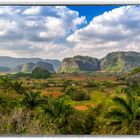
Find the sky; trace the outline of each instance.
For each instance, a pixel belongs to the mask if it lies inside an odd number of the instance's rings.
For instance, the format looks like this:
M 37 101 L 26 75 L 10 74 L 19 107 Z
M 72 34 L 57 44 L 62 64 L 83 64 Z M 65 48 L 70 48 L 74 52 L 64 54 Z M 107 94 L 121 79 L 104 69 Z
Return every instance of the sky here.
M 66 57 L 71 57 L 77 55 L 86 55 L 98 58 L 101 58 L 111 52 L 118 51 L 135 51 L 140 52 L 140 15 L 139 17 L 140 10 L 140 6 L 66 6 L 5 6 L 1 6 L 0 11 L 0 56 L 23 57 L 37 57 L 46 59 L 59 59 L 61 60 Z

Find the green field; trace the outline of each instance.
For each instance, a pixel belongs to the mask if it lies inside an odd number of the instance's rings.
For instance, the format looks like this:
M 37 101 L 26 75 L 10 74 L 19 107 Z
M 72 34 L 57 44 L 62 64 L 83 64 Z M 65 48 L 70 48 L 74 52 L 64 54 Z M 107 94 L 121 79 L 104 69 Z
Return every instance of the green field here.
M 63 74 L 53 74 L 46 78 L 34 78 L 30 75 L 26 74 L 7 74 L 1 75 L 0 82 L 0 109 L 1 113 L 0 122 L 0 134 L 3 135 L 34 135 L 43 134 L 47 135 L 64 134 L 111 134 L 140 134 L 140 131 L 137 125 L 139 121 L 138 116 L 139 104 L 139 85 L 132 86 L 128 85 L 128 80 L 129 74 L 124 73 L 122 74 L 115 73 L 95 72 L 97 73 Z

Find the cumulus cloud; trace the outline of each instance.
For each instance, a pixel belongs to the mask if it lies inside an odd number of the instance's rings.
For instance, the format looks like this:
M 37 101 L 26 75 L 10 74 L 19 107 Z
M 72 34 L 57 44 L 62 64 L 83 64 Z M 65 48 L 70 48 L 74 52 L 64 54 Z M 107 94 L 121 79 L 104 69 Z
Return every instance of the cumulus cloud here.
M 0 8 L 0 55 L 6 55 L 18 57 L 32 57 L 51 58 L 55 58 L 62 59 L 66 57 L 77 55 L 89 55 L 95 57 L 100 58 L 104 56 L 108 53 L 114 51 L 140 51 L 140 34 L 139 36 L 140 28 L 140 15 L 139 17 L 140 10 L 140 6 L 125 6 L 114 9 L 112 11 L 106 12 L 101 15 L 94 17 L 91 22 L 87 23 L 85 16 L 80 16 L 79 12 L 71 10 L 67 7 L 63 6 L 25 6 L 18 6 L 4 7 L 4 6 Z
M 35 15 L 40 13 L 41 11 L 41 7 L 34 7 L 36 6 L 29 8 L 25 10 L 24 10 L 23 14 L 28 15 Z
M 77 30 L 66 39 L 70 42 L 71 42 L 75 43 L 75 47 L 73 49 L 74 52 L 79 54 L 88 55 L 94 56 L 100 58 L 107 54 L 108 53 L 114 51 L 140 51 L 140 34 L 139 36 L 140 30 L 140 17 L 139 15 L 140 11 L 140 7 L 138 6 L 125 6 L 118 8 L 114 9 L 99 16 L 93 18 L 91 22 L 85 27 Z
M 72 53 L 72 51 L 68 44 L 66 40 L 67 36 L 68 36 L 79 27 L 79 25 L 86 23 L 86 18 L 79 15 L 78 11 L 73 11 L 68 8 L 64 6 L 63 7 L 53 6 L 45 6 L 41 7 L 39 6 L 33 7 L 27 6 L 25 7 L 13 6 L 11 7 L 2 7 L 0 10 L 0 55 L 9 55 L 19 57 L 29 57 L 56 58 L 62 58 L 65 53 L 71 50 Z M 58 55 L 58 51 L 59 53 L 61 55 Z

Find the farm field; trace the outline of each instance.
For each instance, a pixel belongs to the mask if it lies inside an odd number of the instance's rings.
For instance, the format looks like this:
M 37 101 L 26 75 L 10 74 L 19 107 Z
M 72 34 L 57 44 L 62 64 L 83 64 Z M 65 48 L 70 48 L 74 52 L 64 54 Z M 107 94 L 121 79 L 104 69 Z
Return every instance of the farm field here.
M 67 99 L 66 103 L 72 105 L 75 109 L 85 111 L 83 110 L 87 110 L 89 106 L 95 106 L 102 102 L 102 103 L 109 99 L 115 95 L 117 90 L 119 90 L 124 87 L 125 87 L 124 83 L 122 84 L 119 83 L 119 81 L 117 81 L 116 77 L 111 75 L 109 76 L 105 74 L 99 74 L 99 72 L 97 77 L 97 73 L 93 74 L 55 74 L 50 78 L 45 80 L 41 79 L 42 80 L 38 80 L 31 78 L 23 78 L 17 79 L 22 82 L 23 82 L 24 85 L 33 90 L 31 91 L 38 91 L 42 94 L 46 96 L 52 96 L 58 98 L 62 96 L 66 96 L 67 97 Z M 82 101 L 74 101 L 72 100 L 66 95 L 65 94 L 63 90 L 64 86 L 63 85 L 64 81 L 70 81 L 74 82 L 66 86 L 78 87 L 79 89 L 83 89 L 87 90 L 90 95 L 91 99 L 90 100 Z M 88 84 L 89 81 L 101 86 L 95 87 L 94 86 L 89 87 Z
M 0 80 L 0 109 L 1 113 L 0 122 L 0 134 L 3 135 L 16 134 L 25 135 L 29 134 L 30 135 L 43 134 L 47 135 L 64 134 L 106 134 L 131 134 L 135 133 L 139 134 L 139 130 L 136 125 L 134 121 L 138 121 L 137 118 L 132 118 L 134 107 L 137 109 L 139 108 L 139 86 L 136 82 L 136 78 L 129 79 L 131 73 L 111 73 L 105 72 L 83 73 L 75 73 L 71 74 L 61 73 L 57 73 L 47 74 L 45 79 L 40 67 L 34 78 L 32 73 L 25 73 L 5 74 L 1 75 Z M 124 122 L 127 123 L 127 116 L 125 115 L 130 115 L 131 119 L 128 124 L 123 125 Z M 130 124 L 134 126 L 134 130 L 130 132 L 131 127 Z M 140 69 L 132 71 L 133 75 Z M 119 121 L 120 124 L 114 124 L 114 121 Z M 126 129 L 125 125 L 128 127 Z M 128 113 L 131 111 L 131 114 Z

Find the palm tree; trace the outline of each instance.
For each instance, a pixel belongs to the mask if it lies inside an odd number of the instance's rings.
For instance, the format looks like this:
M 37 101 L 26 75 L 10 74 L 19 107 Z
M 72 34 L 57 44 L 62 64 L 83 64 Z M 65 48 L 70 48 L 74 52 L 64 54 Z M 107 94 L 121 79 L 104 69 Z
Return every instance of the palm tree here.
M 2 83 L 6 83 L 11 82 L 11 79 L 8 77 L 2 77 L 0 78 L 1 82 Z
M 55 99 L 51 97 L 52 98 L 48 99 L 48 103 L 46 107 L 45 108 L 45 112 L 49 114 L 53 120 L 53 122 L 57 123 L 58 127 L 59 130 L 64 132 L 61 133 L 66 133 L 66 129 L 65 128 L 68 124 L 68 117 L 72 114 L 74 113 L 74 109 L 69 105 L 65 104 L 65 100 L 67 100 L 63 97 L 64 98 Z
M 126 98 L 119 97 L 115 97 L 112 99 L 113 101 L 116 105 L 117 106 L 110 111 L 106 113 L 105 117 L 109 119 L 110 119 L 109 124 L 111 126 L 120 126 L 120 128 L 124 128 L 122 127 L 126 126 L 126 128 L 130 128 L 129 127 L 133 121 L 135 121 L 139 119 L 140 115 L 140 102 L 137 97 L 138 96 L 135 96 L 134 92 L 133 92 L 128 88 L 123 91 L 126 93 Z
M 40 92 L 33 92 L 29 91 L 31 92 L 26 92 L 23 99 L 21 103 L 27 107 L 29 107 L 32 111 L 37 105 L 38 107 L 38 103 L 40 98 Z
M 40 105 L 43 105 L 47 103 L 48 102 L 48 98 L 43 96 L 41 96 L 40 92 L 35 92 L 29 91 L 25 93 L 24 96 L 23 101 L 22 99 L 21 104 L 25 106 L 30 108 L 32 110 L 36 107 Z
M 11 88 L 12 83 L 12 79 L 6 76 L 7 77 L 1 77 L 0 80 L 0 85 L 4 87 L 6 89 L 10 86 Z
M 20 82 L 16 81 L 12 84 L 12 88 L 18 93 L 21 94 L 25 93 L 25 88 L 22 86 L 23 82 Z
M 4 93 L 10 92 L 8 91 L 11 91 L 12 81 L 12 79 L 7 76 L 5 77 L 1 77 L 0 80 L 0 85 L 1 89 L 5 92 Z
M 73 112 L 73 108 L 69 105 L 66 105 L 65 102 L 66 99 L 65 98 L 53 99 L 55 98 L 50 98 L 48 101 L 47 107 L 45 108 L 45 112 L 49 113 L 53 118 L 57 118 L 62 117 L 60 116 L 66 117 Z

